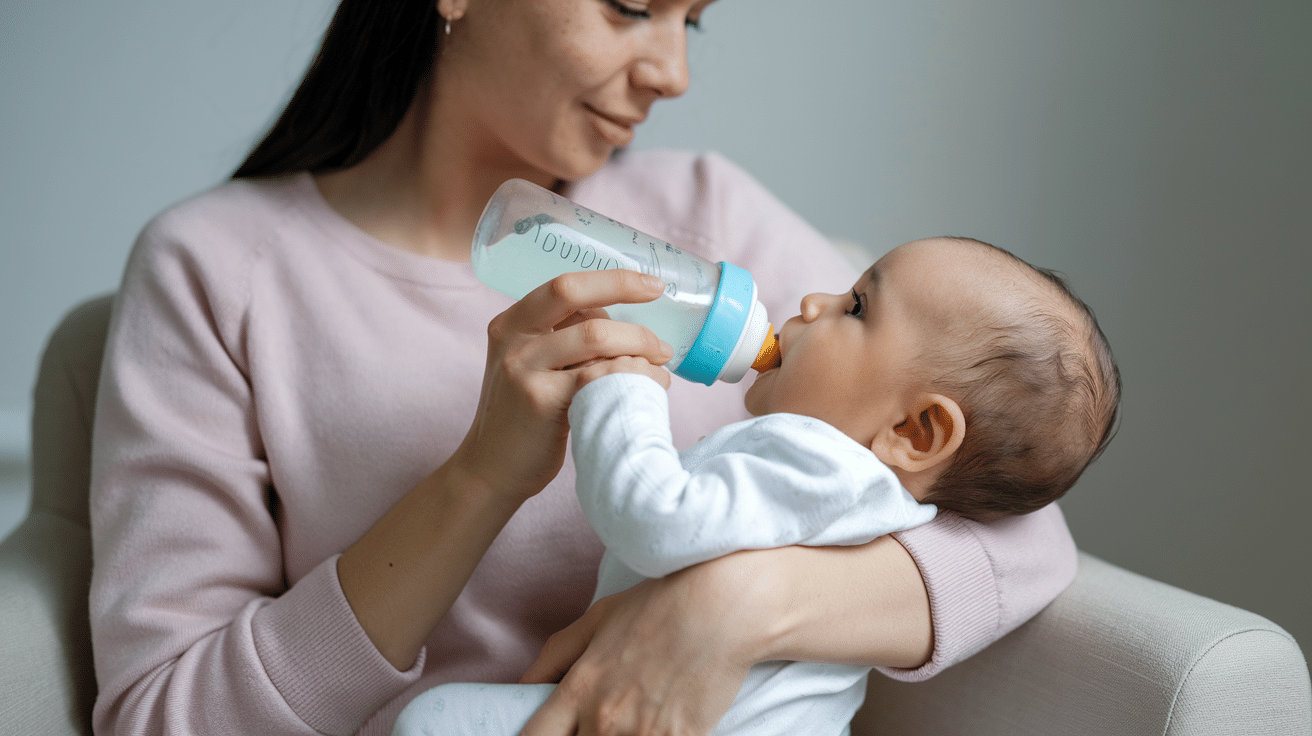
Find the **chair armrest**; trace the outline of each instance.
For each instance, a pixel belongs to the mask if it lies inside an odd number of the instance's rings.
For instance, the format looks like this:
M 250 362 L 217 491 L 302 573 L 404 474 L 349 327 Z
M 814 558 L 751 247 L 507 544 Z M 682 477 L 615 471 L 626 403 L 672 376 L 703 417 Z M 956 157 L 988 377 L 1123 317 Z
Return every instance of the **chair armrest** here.
M 924 683 L 908 684 L 873 675 L 866 704 L 853 725 L 853 736 L 932 734 L 1063 734 L 1067 736 L 1106 734 L 1171 736 L 1245 734 L 1312 734 L 1312 695 L 1307 664 L 1298 645 L 1287 632 L 1261 616 L 1149 579 L 1081 552 L 1079 573 L 1070 587 L 1035 618 L 984 651 Z
M 96 691 L 91 656 L 87 596 L 91 565 L 90 539 L 87 530 L 58 515 L 33 509 L 21 526 L 0 544 L 0 721 L 6 733 L 22 734 L 91 735 L 90 713 Z

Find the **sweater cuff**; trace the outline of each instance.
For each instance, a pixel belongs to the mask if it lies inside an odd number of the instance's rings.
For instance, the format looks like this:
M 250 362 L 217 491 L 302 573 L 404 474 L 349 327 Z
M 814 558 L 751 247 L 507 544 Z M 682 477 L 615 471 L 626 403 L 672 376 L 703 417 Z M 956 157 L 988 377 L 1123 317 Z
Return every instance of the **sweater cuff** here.
M 882 673 L 896 680 L 915 682 L 926 680 L 988 646 L 997 636 L 1001 613 L 996 576 L 989 555 L 968 522 L 952 514 L 940 513 L 932 522 L 893 535 L 916 561 L 926 586 L 930 604 L 933 633 L 933 650 L 929 661 L 916 669 L 876 668 Z
M 413 666 L 405 672 L 398 671 L 381 654 L 363 630 L 342 591 L 337 575 L 337 554 L 320 564 L 278 599 L 258 610 L 252 622 L 255 647 L 267 674 L 290 708 L 309 726 L 324 734 L 354 734 L 375 711 L 419 679 L 423 669 L 426 650 L 421 650 Z

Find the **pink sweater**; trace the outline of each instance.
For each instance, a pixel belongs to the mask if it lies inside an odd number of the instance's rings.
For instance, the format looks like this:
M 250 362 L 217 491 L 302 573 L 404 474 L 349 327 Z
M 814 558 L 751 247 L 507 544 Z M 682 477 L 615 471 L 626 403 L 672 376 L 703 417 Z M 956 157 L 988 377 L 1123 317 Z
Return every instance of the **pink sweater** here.
M 93 723 L 100 734 L 384 734 L 411 696 L 446 681 L 515 681 L 549 636 L 584 612 L 602 549 L 573 496 L 573 466 L 522 507 L 500 534 L 411 671 L 398 672 L 376 651 L 339 590 L 336 557 L 459 444 L 476 406 L 486 348 L 486 323 L 511 302 L 477 282 L 468 264 L 419 257 L 371 239 L 328 207 L 307 174 L 263 183 L 231 182 L 172 208 L 147 225 L 130 258 L 112 322 L 96 418 L 91 506 L 94 553 L 91 617 L 99 693 Z M 797 312 L 801 295 L 850 287 L 855 273 L 823 239 L 742 172 L 715 155 L 629 152 L 569 190 L 571 199 L 716 260 L 734 261 L 754 273 L 776 323 Z M 925 678 L 998 639 L 1047 604 L 1075 575 L 1075 548 L 1057 508 L 985 526 L 946 516 L 898 536 L 914 556 L 930 589 L 935 629 L 934 660 L 918 670 L 887 672 L 903 679 Z M 682 446 L 742 416 L 743 384 L 707 387 L 676 380 L 670 394 L 676 441 Z

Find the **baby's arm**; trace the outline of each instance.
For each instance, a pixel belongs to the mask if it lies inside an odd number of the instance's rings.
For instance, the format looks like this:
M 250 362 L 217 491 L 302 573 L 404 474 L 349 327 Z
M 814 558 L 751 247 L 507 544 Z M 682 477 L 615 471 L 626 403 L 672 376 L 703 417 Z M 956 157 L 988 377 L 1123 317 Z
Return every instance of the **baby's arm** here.
M 654 381 L 630 374 L 614 374 L 588 384 L 576 395 L 570 411 L 572 450 L 578 475 L 577 491 L 583 510 L 609 550 L 633 570 L 653 578 L 735 551 L 801 544 L 813 545 L 862 544 L 879 536 L 923 523 L 934 516 L 934 507 L 917 504 L 897 482 L 896 477 L 869 452 L 825 423 L 789 415 L 762 417 L 718 431 L 700 443 L 692 473 L 683 466 L 670 436 L 667 395 Z

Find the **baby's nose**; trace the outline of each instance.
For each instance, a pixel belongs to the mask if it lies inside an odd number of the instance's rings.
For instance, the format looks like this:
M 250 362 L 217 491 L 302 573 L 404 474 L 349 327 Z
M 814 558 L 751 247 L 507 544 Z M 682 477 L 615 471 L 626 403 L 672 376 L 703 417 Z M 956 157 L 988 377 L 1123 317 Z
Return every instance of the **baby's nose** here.
M 803 321 L 810 322 L 817 318 L 821 311 L 820 299 L 825 295 L 818 293 L 813 293 L 803 297 L 800 307 Z
M 801 313 L 802 319 L 806 322 L 811 322 L 818 318 L 837 296 L 821 293 L 814 293 L 806 296 L 802 299 L 801 306 Z

